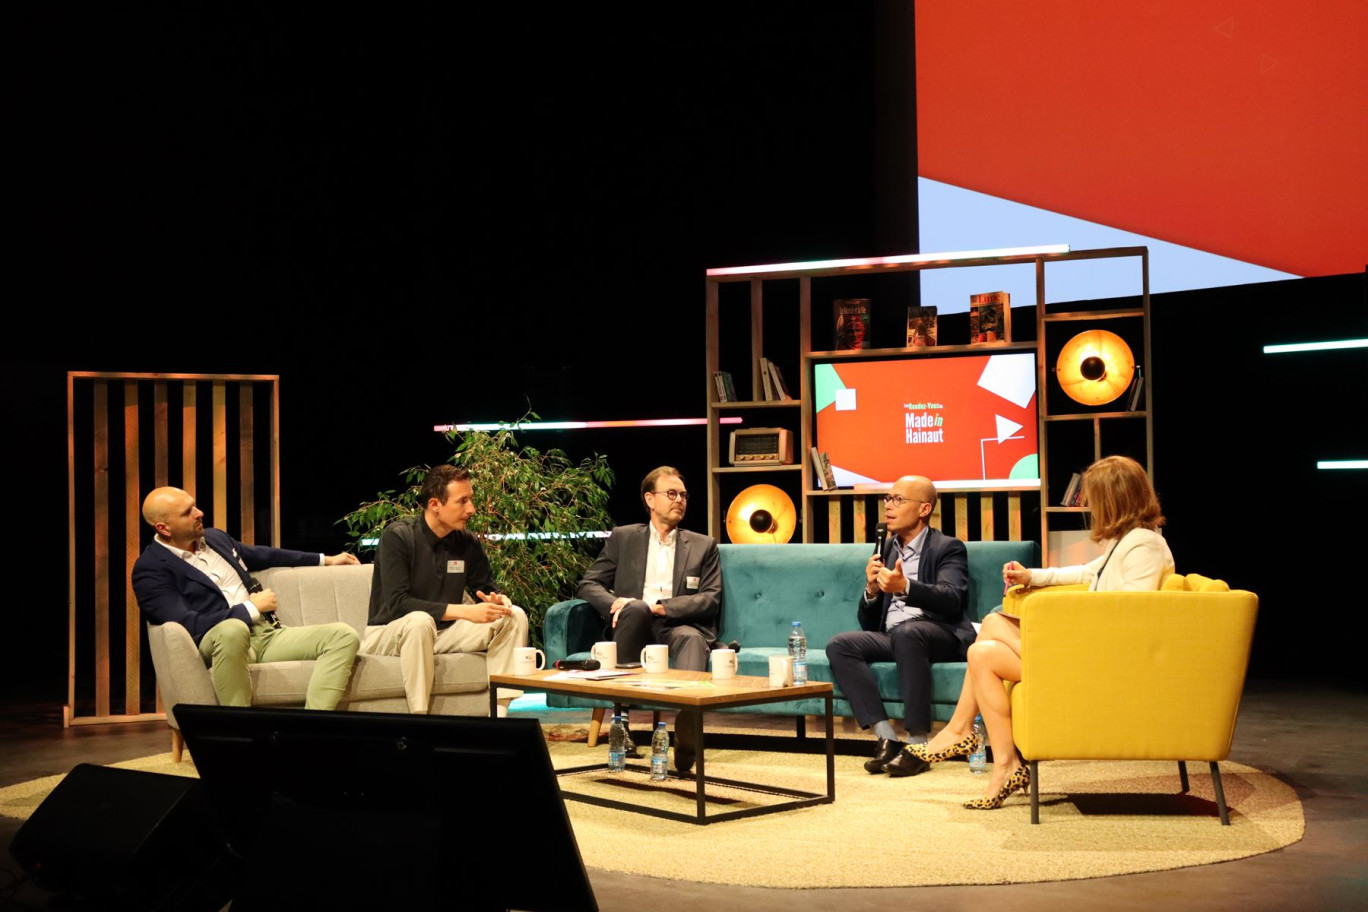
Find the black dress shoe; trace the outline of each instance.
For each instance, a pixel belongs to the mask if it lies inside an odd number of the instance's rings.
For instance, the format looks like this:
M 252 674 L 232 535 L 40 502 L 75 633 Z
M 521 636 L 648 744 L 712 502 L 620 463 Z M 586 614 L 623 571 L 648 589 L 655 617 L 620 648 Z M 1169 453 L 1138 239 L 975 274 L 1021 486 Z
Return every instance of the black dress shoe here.
M 897 778 L 917 775 L 930 769 L 931 764 L 921 759 L 906 749 L 901 749 L 895 758 L 884 764 L 883 768 L 892 778 Z
M 696 711 L 690 710 L 683 710 L 678 713 L 675 722 L 675 737 L 674 764 L 677 771 L 682 774 L 687 773 L 692 769 L 696 756 L 696 744 L 694 738 L 694 726 L 696 719 Z
M 890 761 L 896 758 L 902 749 L 904 743 L 895 739 L 879 739 L 875 757 L 865 762 L 864 767 L 869 773 L 874 774 L 885 772 L 885 765 Z

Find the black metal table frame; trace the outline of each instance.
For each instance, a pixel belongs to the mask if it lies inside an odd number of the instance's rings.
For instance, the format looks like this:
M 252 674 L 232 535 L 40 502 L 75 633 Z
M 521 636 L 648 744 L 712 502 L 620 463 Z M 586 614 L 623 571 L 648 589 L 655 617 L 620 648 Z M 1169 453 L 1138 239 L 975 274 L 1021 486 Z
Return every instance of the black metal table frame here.
M 773 813 L 835 802 L 834 695 L 829 693 L 824 697 L 825 743 L 827 787 L 826 794 L 796 790 L 750 782 L 705 776 L 705 743 L 703 717 L 706 707 L 659 704 L 659 708 L 678 712 L 683 709 L 698 710 L 693 713 L 694 741 L 697 746 L 695 775 L 670 772 L 670 779 L 695 782 L 696 814 L 692 815 L 646 807 L 617 800 L 561 790 L 564 799 L 700 825 Z M 792 800 L 760 807 L 706 814 L 706 784 L 740 788 L 767 795 L 788 797 Z M 556 770 L 558 777 L 599 770 L 608 770 L 607 762 Z M 744 706 L 792 700 L 791 696 L 781 694 L 772 697 L 733 705 Z M 490 686 L 490 718 L 495 717 L 497 709 L 497 686 Z M 628 764 L 628 770 L 649 772 L 649 767 L 641 764 Z M 649 700 L 637 705 L 654 708 L 658 702 Z M 520 687 L 531 690 L 540 690 L 544 688 L 523 683 Z

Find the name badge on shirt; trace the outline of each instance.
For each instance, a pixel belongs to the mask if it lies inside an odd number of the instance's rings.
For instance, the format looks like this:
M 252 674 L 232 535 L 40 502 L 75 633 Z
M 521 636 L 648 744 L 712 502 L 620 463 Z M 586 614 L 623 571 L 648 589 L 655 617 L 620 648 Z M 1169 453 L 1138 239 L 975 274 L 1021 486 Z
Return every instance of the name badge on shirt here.
M 699 588 L 700 581 L 700 577 L 696 576 L 688 576 L 686 579 L 686 588 L 688 589 L 695 590 Z
M 447 563 L 447 573 L 452 574 L 464 573 L 465 569 L 465 564 L 464 560 L 449 560 Z

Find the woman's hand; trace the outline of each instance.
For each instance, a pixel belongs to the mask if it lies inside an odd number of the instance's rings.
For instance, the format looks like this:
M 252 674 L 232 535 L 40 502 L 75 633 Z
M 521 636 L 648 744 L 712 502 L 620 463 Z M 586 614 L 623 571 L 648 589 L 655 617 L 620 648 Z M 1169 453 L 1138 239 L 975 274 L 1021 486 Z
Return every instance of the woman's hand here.
M 1010 561 L 1003 566 L 1003 578 L 1006 586 L 1020 585 L 1029 586 L 1031 581 L 1031 571 L 1016 561 Z

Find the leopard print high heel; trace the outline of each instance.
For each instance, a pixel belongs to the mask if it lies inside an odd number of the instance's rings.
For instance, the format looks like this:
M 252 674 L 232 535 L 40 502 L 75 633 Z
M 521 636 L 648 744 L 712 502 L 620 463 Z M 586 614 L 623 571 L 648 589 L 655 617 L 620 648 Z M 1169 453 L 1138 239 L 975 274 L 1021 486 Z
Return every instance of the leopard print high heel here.
M 1007 780 L 993 797 L 981 797 L 964 803 L 964 808 L 985 810 L 998 808 L 1014 792 L 1018 790 L 1025 791 L 1030 785 L 1030 773 L 1028 768 L 1023 766 L 1017 769 Z
M 977 739 L 971 734 L 944 749 L 934 752 L 927 752 L 925 743 L 909 745 L 903 749 L 909 753 L 925 762 L 934 764 L 957 757 L 970 755 L 977 745 Z

